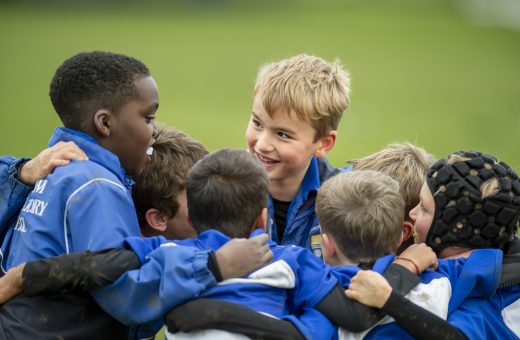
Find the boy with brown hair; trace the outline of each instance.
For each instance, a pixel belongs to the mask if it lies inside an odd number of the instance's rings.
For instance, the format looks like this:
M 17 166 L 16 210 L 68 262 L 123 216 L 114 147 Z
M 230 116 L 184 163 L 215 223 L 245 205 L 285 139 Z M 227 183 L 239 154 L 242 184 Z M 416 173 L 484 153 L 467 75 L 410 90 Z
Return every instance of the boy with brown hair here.
M 331 63 L 317 57 L 304 54 L 263 66 L 258 75 L 254 89 L 254 102 L 251 116 L 246 132 L 247 149 L 266 167 L 269 179 L 269 218 L 268 229 L 274 242 L 286 245 L 297 245 L 310 248 L 310 229 L 318 224 L 315 211 L 315 201 L 316 193 L 322 182 L 341 171 L 331 166 L 324 157 L 335 145 L 338 126 L 343 113 L 349 105 L 350 81 L 348 73 L 344 71 L 338 61 Z
M 150 157 L 150 161 L 144 167 L 142 172 L 135 177 L 136 184 L 132 192 L 132 197 L 136 208 L 137 216 L 143 236 L 156 236 L 161 235 L 168 239 L 182 239 L 196 237 L 196 233 L 190 225 L 187 219 L 188 214 L 186 196 L 186 185 L 188 172 L 194 164 L 208 154 L 207 149 L 199 142 L 179 130 L 159 125 L 153 136 L 155 141 L 153 145 L 154 151 Z

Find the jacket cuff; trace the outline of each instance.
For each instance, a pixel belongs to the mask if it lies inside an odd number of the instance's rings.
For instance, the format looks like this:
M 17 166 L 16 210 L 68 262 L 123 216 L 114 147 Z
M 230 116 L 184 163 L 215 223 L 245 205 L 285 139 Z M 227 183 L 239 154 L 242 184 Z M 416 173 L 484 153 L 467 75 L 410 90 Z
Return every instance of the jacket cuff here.
M 11 189 L 10 198 L 8 203 L 9 207 L 18 209 L 18 206 L 22 206 L 30 192 L 33 190 L 34 186 L 26 184 L 18 179 L 18 171 L 21 166 L 31 159 L 29 158 L 16 158 L 8 165 L 7 182 Z
M 193 271 L 193 278 L 200 283 L 208 288 L 214 285 L 218 282 L 218 279 L 209 267 L 210 255 L 210 250 L 201 250 L 194 253 L 194 259 L 192 263 Z

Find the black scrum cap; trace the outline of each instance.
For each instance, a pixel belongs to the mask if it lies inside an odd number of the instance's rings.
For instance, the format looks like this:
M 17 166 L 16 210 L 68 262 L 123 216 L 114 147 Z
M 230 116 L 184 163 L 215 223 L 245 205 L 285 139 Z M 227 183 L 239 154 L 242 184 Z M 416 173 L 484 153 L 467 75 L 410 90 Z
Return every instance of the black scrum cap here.
M 501 249 L 509 242 L 513 240 L 519 223 L 520 207 L 520 182 L 516 173 L 506 163 L 498 162 L 495 157 L 472 151 L 465 152 L 459 151 L 449 156 L 458 155 L 468 160 L 448 165 L 446 159 L 439 160 L 431 167 L 426 176 L 426 182 L 433 195 L 435 204 L 435 212 L 431 227 L 426 238 L 426 242 L 437 254 L 445 248 L 451 246 L 459 246 L 469 248 L 492 248 Z M 494 177 L 498 180 L 499 191 L 490 197 L 482 198 L 480 184 Z

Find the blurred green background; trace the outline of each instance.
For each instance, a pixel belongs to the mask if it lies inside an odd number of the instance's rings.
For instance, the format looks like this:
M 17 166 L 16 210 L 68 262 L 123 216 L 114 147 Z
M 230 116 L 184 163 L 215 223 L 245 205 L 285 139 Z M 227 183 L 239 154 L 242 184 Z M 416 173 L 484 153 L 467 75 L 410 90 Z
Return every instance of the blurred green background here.
M 45 147 L 52 129 L 60 124 L 48 98 L 48 85 L 55 70 L 63 60 L 80 51 L 100 49 L 129 54 L 146 62 L 158 83 L 162 95 L 158 121 L 177 127 L 203 142 L 211 150 L 223 147 L 245 147 L 245 131 L 252 104 L 252 90 L 257 71 L 262 64 L 302 53 L 314 54 L 329 60 L 339 58 L 352 75 L 352 104 L 341 122 L 337 147 L 328 155 L 334 165 L 339 166 L 346 160 L 368 154 L 396 141 L 409 141 L 422 146 L 439 158 L 459 149 L 475 149 L 496 155 L 518 171 L 520 166 L 520 29 L 519 8 L 497 8 L 504 1 L 388 0 L 254 1 L 211 0 L 138 2 L 106 1 L 16 1 L 2 0 L 0 6 L 0 154 L 33 156 Z

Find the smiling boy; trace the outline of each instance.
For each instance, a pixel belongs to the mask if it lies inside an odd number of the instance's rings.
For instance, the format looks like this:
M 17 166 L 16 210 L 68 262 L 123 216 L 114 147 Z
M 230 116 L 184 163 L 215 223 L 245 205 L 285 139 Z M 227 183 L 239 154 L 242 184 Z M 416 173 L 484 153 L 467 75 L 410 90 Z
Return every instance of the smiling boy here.
M 329 63 L 320 58 L 307 55 L 299 55 L 294 57 L 267 65 L 260 70 L 254 90 L 254 100 L 252 112 L 246 133 L 246 138 L 249 152 L 256 156 L 268 171 L 269 185 L 269 218 L 268 227 L 275 242 L 286 245 L 297 245 L 310 248 L 310 229 L 318 224 L 315 211 L 315 201 L 316 193 L 323 181 L 340 172 L 331 166 L 324 157 L 335 145 L 338 127 L 343 111 L 349 106 L 350 78 L 338 62 Z

